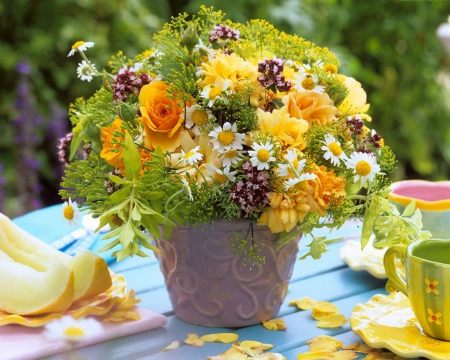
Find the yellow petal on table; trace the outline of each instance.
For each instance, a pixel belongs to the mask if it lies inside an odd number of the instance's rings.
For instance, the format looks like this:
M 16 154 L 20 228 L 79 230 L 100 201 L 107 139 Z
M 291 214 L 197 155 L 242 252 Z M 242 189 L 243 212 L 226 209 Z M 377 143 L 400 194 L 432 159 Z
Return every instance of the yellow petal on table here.
M 325 360 L 334 359 L 334 352 L 329 350 L 314 350 L 316 351 L 311 351 L 303 354 L 299 354 L 298 356 L 298 360 Z
M 313 304 L 312 315 L 312 317 L 317 320 L 319 320 L 332 314 L 338 313 L 340 312 L 339 308 L 335 305 L 329 302 L 323 301 L 318 301 Z
M 197 347 L 200 347 L 204 345 L 204 341 L 202 339 L 201 340 L 197 334 L 193 334 L 191 333 L 187 335 L 187 339 L 185 340 L 184 341 L 185 344 Z
M 357 353 L 361 353 L 368 354 L 373 351 L 379 351 L 379 349 L 375 349 L 364 343 L 355 343 L 359 345 L 355 348 L 354 349 Z M 344 348 L 346 348 L 345 346 Z
M 179 346 L 179 341 L 173 341 L 172 343 L 163 349 L 158 352 L 161 352 L 171 350 L 177 349 Z
M 355 352 L 357 348 L 361 346 L 361 345 L 359 342 L 355 342 L 355 343 L 344 345 L 340 348 L 343 350 L 355 350 Z M 362 344 L 363 345 L 364 345 L 368 346 L 366 344 Z M 362 351 L 357 351 L 360 352 Z M 366 351 L 365 353 L 367 353 Z
M 117 305 L 116 309 L 119 310 L 127 310 L 129 309 L 142 300 L 140 299 L 136 299 L 135 297 L 135 293 L 133 289 L 130 289 L 128 294 L 127 294 L 122 302 Z
M 138 312 L 134 311 L 114 311 L 105 315 L 101 322 L 121 322 L 129 320 L 138 320 L 142 319 Z
M 351 350 L 341 350 L 343 351 L 338 351 L 334 353 L 334 359 L 339 360 L 351 360 L 358 359 L 359 356 L 357 355 L 355 351 Z
M 217 356 L 208 356 L 208 360 L 248 360 L 248 356 L 244 353 L 234 347 L 232 347 L 224 353 L 220 354 Z
M 336 350 L 341 348 L 343 344 L 343 342 L 331 336 L 325 335 L 320 335 L 307 341 L 306 344 L 309 344 L 309 349 L 310 351 L 319 350 L 325 350 L 336 351 Z
M 203 335 L 200 339 L 206 342 L 215 342 L 230 343 L 235 341 L 238 339 L 238 335 L 233 333 L 215 333 L 217 334 L 213 334 Z
M 304 310 L 310 310 L 314 307 L 313 306 L 317 301 L 311 298 L 306 296 L 298 299 L 289 301 L 289 305 L 293 306 L 297 306 L 299 309 Z
M 274 345 L 270 344 L 264 344 L 260 342 L 256 341 L 248 340 L 243 340 L 239 345 L 239 346 L 252 349 L 257 349 L 266 350 L 270 349 L 274 347 Z
M 269 330 L 274 330 L 272 331 L 281 330 L 286 330 L 287 328 L 285 325 L 284 320 L 280 318 L 276 318 L 266 321 L 263 322 L 263 326 Z
M 316 326 L 320 328 L 334 328 L 339 327 L 343 325 L 348 322 L 348 320 L 344 315 L 340 314 L 333 314 L 319 320 Z

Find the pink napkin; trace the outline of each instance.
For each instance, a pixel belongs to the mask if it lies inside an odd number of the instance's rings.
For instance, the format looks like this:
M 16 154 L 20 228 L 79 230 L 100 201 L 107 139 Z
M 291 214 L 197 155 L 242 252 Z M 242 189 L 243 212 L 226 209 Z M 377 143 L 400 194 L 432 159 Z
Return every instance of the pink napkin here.
M 0 360 L 21 360 L 34 359 L 46 356 L 57 354 L 71 349 L 70 345 L 64 341 L 60 341 L 50 340 L 43 335 L 43 327 L 33 328 L 16 325 L 7 325 L 0 328 Z M 167 319 L 165 316 L 144 308 L 136 307 L 136 311 L 140 314 L 141 319 L 136 321 L 129 321 L 117 323 L 101 323 L 103 330 L 101 333 L 76 343 L 76 348 L 79 348 L 112 339 L 161 327 L 167 325 Z

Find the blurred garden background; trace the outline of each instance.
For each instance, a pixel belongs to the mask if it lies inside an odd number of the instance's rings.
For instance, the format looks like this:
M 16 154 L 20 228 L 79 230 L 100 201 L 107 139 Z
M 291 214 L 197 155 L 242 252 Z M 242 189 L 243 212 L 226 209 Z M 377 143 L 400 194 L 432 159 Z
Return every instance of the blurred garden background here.
M 436 35 L 437 26 L 447 21 L 450 14 L 450 0 L 219 0 L 213 1 L 177 0 L 1 0 L 0 5 L 0 211 L 11 217 L 60 202 L 58 191 L 63 168 L 57 157 L 58 140 L 71 130 L 66 110 L 77 97 L 89 97 L 98 87 L 100 79 L 96 78 L 90 83 L 78 80 L 76 71 L 80 56 L 67 57 L 72 44 L 79 40 L 95 42 L 95 47 L 89 50 L 89 58 L 100 69 L 107 66 L 109 58 L 120 50 L 131 57 L 149 48 L 153 34 L 172 16 L 181 12 L 196 13 L 202 4 L 223 10 L 231 20 L 243 22 L 252 18 L 263 18 L 275 25 L 278 29 L 301 36 L 336 53 L 342 64 L 339 72 L 357 79 L 366 91 L 373 121 L 370 126 L 381 134 L 397 155 L 399 162 L 391 180 L 411 179 L 450 180 L 450 57 Z

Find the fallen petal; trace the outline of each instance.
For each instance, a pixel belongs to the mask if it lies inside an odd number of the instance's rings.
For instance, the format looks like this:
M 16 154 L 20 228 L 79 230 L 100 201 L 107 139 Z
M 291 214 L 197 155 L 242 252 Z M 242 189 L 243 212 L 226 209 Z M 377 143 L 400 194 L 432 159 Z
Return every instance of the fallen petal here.
M 266 328 L 270 330 L 276 331 L 277 330 L 286 330 L 287 328 L 285 325 L 284 320 L 280 318 L 276 318 L 263 322 L 263 326 Z
M 348 320 L 344 315 L 340 314 L 333 314 L 323 318 L 319 320 L 316 326 L 320 328 L 334 328 L 339 327 L 343 325 L 348 322 Z
M 161 352 L 169 350 L 171 350 L 175 349 L 179 347 L 179 341 L 173 341 L 172 343 L 163 349 L 159 351 Z
M 200 339 L 206 342 L 217 342 L 230 343 L 235 341 L 238 339 L 238 335 L 233 333 L 219 333 L 215 334 L 203 335 Z

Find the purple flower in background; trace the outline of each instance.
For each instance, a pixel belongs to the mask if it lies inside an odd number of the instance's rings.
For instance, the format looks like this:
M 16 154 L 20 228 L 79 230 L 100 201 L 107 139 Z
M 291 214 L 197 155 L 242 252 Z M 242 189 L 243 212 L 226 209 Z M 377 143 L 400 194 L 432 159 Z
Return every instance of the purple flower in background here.
M 124 66 L 118 73 L 115 77 L 115 80 L 113 86 L 113 96 L 115 100 L 119 100 L 125 102 L 128 94 L 134 94 L 138 95 L 141 88 L 145 85 L 151 82 L 154 79 L 146 73 L 142 73 L 137 76 L 134 68 L 132 67 L 128 68 Z
M 217 43 L 219 39 L 224 40 L 239 40 L 239 36 L 240 34 L 239 30 L 230 29 L 228 26 L 220 25 L 216 26 L 215 25 L 209 36 L 209 40 L 211 44 Z
M 39 197 L 41 189 L 38 177 L 38 171 L 40 167 L 40 163 L 36 156 L 39 140 L 38 131 L 42 124 L 42 119 L 36 108 L 35 100 L 30 90 L 30 76 L 31 70 L 28 62 L 21 62 L 15 67 L 19 74 L 19 81 L 17 91 L 17 98 L 15 103 L 15 107 L 18 115 L 12 122 L 16 134 L 15 139 L 18 157 L 16 162 L 18 175 L 17 189 L 19 194 L 20 206 L 18 213 L 24 213 L 28 211 L 37 209 L 42 206 Z
M 275 56 L 274 59 L 270 60 L 265 59 L 258 63 L 258 70 L 261 74 L 258 79 L 259 82 L 263 87 L 268 88 L 272 87 L 277 89 L 282 92 L 287 91 L 291 88 L 291 83 L 289 80 L 285 80 L 285 78 L 282 74 L 284 69 L 284 61 L 281 59 L 277 59 Z
M 3 175 L 3 171 L 4 169 L 2 164 L 0 162 L 0 212 L 3 213 L 5 212 L 6 194 L 6 189 L 5 191 L 6 183 L 6 179 Z

